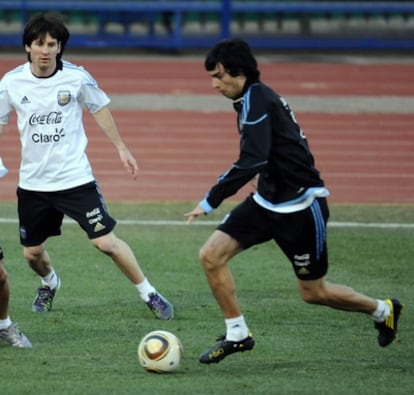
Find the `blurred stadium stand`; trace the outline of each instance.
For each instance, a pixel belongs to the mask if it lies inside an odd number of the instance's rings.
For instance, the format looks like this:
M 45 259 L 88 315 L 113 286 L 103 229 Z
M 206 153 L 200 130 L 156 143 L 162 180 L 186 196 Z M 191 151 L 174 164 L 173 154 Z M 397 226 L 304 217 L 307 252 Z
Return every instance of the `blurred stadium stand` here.
M 346 50 L 414 50 L 414 1 L 302 1 L 298 0 L 282 1 L 232 1 L 228 0 L 204 1 L 142 0 L 128 1 L 92 0 L 88 1 L 76 0 L 0 0 L 0 47 L 20 47 L 22 29 L 29 16 L 40 11 L 58 11 L 66 15 L 71 34 L 70 47 L 81 48 L 138 48 L 172 50 L 201 49 L 209 47 L 218 40 L 232 36 L 244 37 L 255 49 Z

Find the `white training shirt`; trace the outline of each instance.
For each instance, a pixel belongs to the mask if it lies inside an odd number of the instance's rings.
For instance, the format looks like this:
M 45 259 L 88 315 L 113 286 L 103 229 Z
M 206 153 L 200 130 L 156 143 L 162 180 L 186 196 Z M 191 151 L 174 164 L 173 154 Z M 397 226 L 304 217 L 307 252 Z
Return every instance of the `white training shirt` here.
M 91 167 L 85 151 L 88 142 L 82 121 L 83 108 L 88 109 L 92 114 L 110 103 L 110 98 L 99 88 L 96 82 L 84 68 L 75 65 L 63 60 L 63 68 L 50 77 L 44 78 L 35 77 L 32 73 L 28 62 L 6 73 L 0 83 L 0 124 L 8 124 L 10 113 L 14 110 L 17 114 L 17 124 L 20 135 L 21 145 L 21 161 L 19 179 L 19 186 L 24 189 L 36 191 L 58 191 L 82 185 L 94 179 Z

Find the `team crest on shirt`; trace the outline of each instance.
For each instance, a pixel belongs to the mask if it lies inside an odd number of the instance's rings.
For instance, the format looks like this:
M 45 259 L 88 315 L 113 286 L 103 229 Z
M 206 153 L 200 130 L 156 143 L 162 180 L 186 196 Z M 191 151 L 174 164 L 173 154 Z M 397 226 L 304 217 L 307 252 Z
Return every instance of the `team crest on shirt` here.
M 57 101 L 60 106 L 64 106 L 68 104 L 71 100 L 71 94 L 69 90 L 59 90 L 57 96 Z

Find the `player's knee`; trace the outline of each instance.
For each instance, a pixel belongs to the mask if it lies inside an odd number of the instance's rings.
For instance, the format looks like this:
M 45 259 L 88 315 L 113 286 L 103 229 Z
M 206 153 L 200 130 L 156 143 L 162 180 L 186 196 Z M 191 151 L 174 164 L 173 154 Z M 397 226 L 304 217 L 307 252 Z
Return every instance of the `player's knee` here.
M 300 293 L 303 301 L 309 304 L 323 304 L 324 297 L 323 294 L 320 289 L 316 288 L 311 288 L 301 287 L 300 289 Z
M 212 248 L 208 245 L 205 245 L 200 249 L 199 254 L 199 258 L 205 270 L 211 270 L 215 265 L 217 261 L 217 259 L 215 256 L 214 249 Z
M 205 246 L 204 246 L 200 248 L 199 253 L 199 259 L 204 266 L 204 263 L 209 261 L 209 248 L 208 248 Z
M 25 247 L 23 250 L 23 255 L 27 262 L 30 264 L 37 262 L 40 258 L 44 251 L 43 247 L 39 246 L 34 246 L 36 247 Z
M 112 256 L 115 254 L 118 239 L 116 237 L 113 233 L 110 233 L 110 234 L 96 238 L 91 240 L 91 242 L 95 248 L 107 255 Z
M 329 292 L 328 292 L 324 278 L 320 278 L 322 279 L 303 281 L 305 280 L 299 280 L 299 290 L 302 298 L 306 303 L 313 304 L 318 304 L 322 305 L 325 304 L 329 296 Z
M 302 299 L 303 301 L 309 304 L 318 304 L 320 303 L 320 299 L 317 294 L 316 294 L 312 292 L 303 292 L 301 293 Z

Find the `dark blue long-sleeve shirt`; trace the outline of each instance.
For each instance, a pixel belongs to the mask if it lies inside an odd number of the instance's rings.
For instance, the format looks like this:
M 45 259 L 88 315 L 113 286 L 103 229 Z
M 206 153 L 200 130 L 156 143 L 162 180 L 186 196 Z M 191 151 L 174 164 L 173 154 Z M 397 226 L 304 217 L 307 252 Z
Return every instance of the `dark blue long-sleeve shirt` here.
M 246 86 L 242 97 L 234 101 L 233 105 L 237 113 L 238 129 L 240 136 L 240 151 L 238 159 L 228 171 L 222 175 L 200 203 L 206 213 L 219 206 L 223 200 L 234 194 L 254 177 L 259 174 L 257 192 L 253 195 L 257 203 L 270 210 L 283 212 L 296 211 L 308 206 L 315 196 L 328 196 L 328 192 L 324 187 L 324 183 L 314 165 L 314 159 L 310 150 L 307 140 L 287 102 L 269 87 L 259 81 Z

